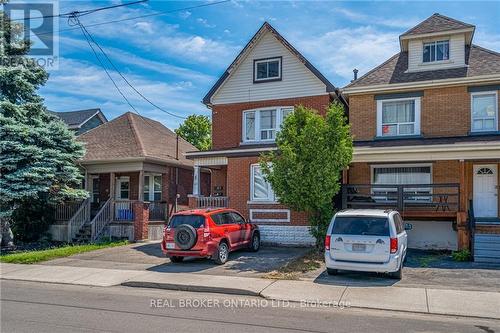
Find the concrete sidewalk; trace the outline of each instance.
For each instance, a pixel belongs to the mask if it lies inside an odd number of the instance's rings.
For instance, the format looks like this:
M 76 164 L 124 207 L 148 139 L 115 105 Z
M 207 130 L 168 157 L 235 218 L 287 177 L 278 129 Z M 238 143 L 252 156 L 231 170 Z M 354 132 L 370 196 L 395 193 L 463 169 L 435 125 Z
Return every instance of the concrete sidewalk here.
M 490 292 L 394 287 L 366 287 L 340 286 L 304 281 L 273 280 L 254 278 L 206 275 L 202 276 L 188 273 L 171 273 L 75 267 L 36 265 L 0 264 L 0 279 L 53 283 L 72 284 L 104 287 L 120 285 L 135 287 L 152 288 L 198 292 L 209 292 L 244 295 L 259 296 L 267 299 L 315 304 L 339 304 L 352 307 L 462 316 L 500 319 L 500 293 Z

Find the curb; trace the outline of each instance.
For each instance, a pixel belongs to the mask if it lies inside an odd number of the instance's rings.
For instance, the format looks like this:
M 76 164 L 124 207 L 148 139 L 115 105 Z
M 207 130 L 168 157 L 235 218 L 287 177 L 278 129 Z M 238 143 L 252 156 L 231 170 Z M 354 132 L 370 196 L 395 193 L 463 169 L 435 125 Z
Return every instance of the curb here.
M 261 293 L 245 289 L 234 288 L 220 287 L 206 286 L 196 285 L 190 285 L 170 283 L 142 282 L 144 281 L 127 281 L 120 284 L 122 286 L 141 288 L 147 288 L 160 289 L 181 291 L 194 292 L 215 293 L 236 295 L 247 296 L 251 296 L 262 297 Z

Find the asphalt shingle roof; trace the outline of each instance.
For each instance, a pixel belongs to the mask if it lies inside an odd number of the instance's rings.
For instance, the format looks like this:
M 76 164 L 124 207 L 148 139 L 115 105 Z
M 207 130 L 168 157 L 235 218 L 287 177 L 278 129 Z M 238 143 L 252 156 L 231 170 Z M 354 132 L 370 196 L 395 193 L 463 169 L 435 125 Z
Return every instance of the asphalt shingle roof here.
M 347 85 L 345 88 L 350 88 L 377 85 L 416 82 L 421 81 L 471 77 L 492 74 L 500 74 L 500 54 L 473 44 L 471 47 L 466 47 L 466 61 L 467 67 L 417 72 L 406 72 L 408 67 L 408 52 L 400 52 L 355 81 Z
M 437 13 L 433 14 L 433 15 L 417 25 L 401 35 L 402 36 L 408 36 L 439 32 L 444 31 L 456 30 L 470 28 L 474 28 L 475 26 Z
M 191 167 L 194 163 L 184 157 L 184 153 L 190 151 L 196 151 L 197 149 L 183 138 L 179 137 L 179 152 L 178 156 L 179 160 L 176 160 L 176 134 L 160 123 L 154 120 L 129 112 L 122 115 L 79 136 L 78 140 L 85 143 L 86 153 L 82 161 L 116 160 L 134 158 L 149 158 L 158 159 L 167 163 L 178 164 Z
M 62 120 L 69 126 L 77 126 L 81 124 L 87 120 L 95 114 L 100 111 L 99 107 L 94 109 L 78 110 L 74 111 L 64 112 L 58 112 L 50 111 L 50 113 L 58 117 Z

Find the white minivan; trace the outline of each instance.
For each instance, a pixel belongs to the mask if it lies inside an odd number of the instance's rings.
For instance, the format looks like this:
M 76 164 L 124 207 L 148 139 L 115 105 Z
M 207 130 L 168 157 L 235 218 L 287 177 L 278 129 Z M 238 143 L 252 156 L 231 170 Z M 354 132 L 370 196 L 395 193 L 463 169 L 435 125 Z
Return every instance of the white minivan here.
M 407 230 L 412 229 L 410 224 L 404 225 L 401 215 L 397 211 L 376 209 L 352 209 L 337 212 L 330 223 L 325 240 L 325 261 L 328 274 L 333 275 L 337 274 L 338 270 L 345 270 L 389 273 L 392 278 L 401 279 L 403 264 L 407 250 Z

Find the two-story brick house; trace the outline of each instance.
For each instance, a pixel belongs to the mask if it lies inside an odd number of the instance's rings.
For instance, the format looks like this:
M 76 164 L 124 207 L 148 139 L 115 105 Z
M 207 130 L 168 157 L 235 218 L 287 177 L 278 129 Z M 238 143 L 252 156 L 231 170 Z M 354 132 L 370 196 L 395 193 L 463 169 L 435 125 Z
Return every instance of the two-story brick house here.
M 355 143 L 353 162 L 344 175 L 344 207 L 392 207 L 400 209 L 407 220 L 414 221 L 409 237 L 410 247 L 465 248 L 469 246 L 470 228 L 468 214 L 475 220 L 476 246 L 480 245 L 484 234 L 500 233 L 499 173 L 500 169 L 499 95 L 500 85 L 500 54 L 473 44 L 475 26 L 440 15 L 435 14 L 400 36 L 400 52 L 345 87 L 343 91 L 349 102 L 349 119 Z M 475 257 L 481 260 L 481 253 L 488 254 L 478 250 Z
M 263 152 L 276 149 L 274 140 L 284 118 L 295 106 L 300 104 L 322 111 L 334 100 L 345 102 L 336 89 L 321 73 L 268 23 L 264 23 L 204 98 L 203 102 L 212 110 L 212 132 L 213 148 L 208 151 L 187 153 L 186 157 L 194 160 L 195 174 L 193 194 L 190 205 L 194 207 L 213 206 L 229 206 L 242 212 L 248 220 L 260 224 L 263 241 L 284 244 L 311 244 L 315 241 L 309 232 L 307 216 L 302 212 L 295 212 L 278 203 L 270 185 L 263 178 L 258 163 L 259 155 Z M 198 177 L 200 168 L 209 169 L 212 176 L 211 180 L 212 188 L 210 197 L 200 197 Z

